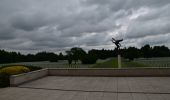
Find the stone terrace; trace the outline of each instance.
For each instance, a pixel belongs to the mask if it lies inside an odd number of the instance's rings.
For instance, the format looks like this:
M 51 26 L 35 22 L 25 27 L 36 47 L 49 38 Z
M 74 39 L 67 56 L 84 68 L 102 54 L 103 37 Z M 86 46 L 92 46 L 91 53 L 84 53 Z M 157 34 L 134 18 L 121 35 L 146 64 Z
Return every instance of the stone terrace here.
M 17 87 L 12 87 L 0 89 L 0 100 L 170 100 L 170 77 L 83 77 L 63 76 L 48 76 L 43 78 L 20 85 Z

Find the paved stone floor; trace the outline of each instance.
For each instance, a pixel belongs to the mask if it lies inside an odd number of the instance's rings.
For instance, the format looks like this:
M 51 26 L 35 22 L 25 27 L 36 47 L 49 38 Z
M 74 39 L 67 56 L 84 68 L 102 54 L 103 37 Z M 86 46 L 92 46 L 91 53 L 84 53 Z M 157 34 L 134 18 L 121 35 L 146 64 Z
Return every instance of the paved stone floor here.
M 37 80 L 21 85 L 18 87 L 12 87 L 0 89 L 0 100 L 170 100 L 170 77 L 65 77 L 50 76 Z

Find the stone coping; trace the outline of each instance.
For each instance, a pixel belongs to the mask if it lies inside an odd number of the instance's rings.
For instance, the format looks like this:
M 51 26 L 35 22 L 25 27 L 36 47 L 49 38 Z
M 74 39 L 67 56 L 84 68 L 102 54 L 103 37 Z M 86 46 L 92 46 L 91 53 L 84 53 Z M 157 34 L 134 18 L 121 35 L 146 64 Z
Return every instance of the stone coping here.
M 18 77 L 23 76 L 27 74 L 32 74 L 37 73 L 43 71 L 48 70 L 48 68 L 44 68 L 44 69 L 37 70 L 28 72 L 27 73 L 23 73 L 15 75 L 10 76 L 12 77 Z
M 166 76 L 170 76 L 170 68 L 124 68 L 120 69 L 106 68 L 45 68 L 47 69 L 43 69 L 26 73 L 15 75 L 10 76 L 10 85 L 12 86 L 16 86 L 24 83 L 27 82 L 41 78 L 47 76 L 88 76 L 109 77 L 155 77 Z
M 71 69 L 77 70 L 82 69 L 93 70 L 94 69 L 103 70 L 104 69 L 115 70 L 119 69 L 119 70 L 132 69 L 170 69 L 170 66 L 169 68 L 167 67 L 130 67 L 132 68 L 128 67 L 127 68 L 125 67 L 121 68 L 44 68 L 47 69 L 66 69 L 64 70 Z

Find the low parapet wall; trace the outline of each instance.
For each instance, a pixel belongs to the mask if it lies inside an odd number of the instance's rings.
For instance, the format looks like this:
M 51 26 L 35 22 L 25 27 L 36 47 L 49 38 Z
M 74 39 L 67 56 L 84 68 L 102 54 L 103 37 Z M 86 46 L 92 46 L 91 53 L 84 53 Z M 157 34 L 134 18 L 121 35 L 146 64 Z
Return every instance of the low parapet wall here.
M 139 68 L 123 69 L 61 69 L 63 68 L 57 69 L 53 68 L 49 68 L 48 71 L 48 75 L 55 76 L 106 76 L 115 77 L 113 76 L 118 77 L 119 75 L 119 77 L 123 76 L 121 77 L 134 77 L 151 76 L 170 76 L 170 68 Z
M 49 69 L 44 69 L 27 73 L 16 75 L 14 75 L 10 76 L 10 85 L 12 86 L 16 86 L 21 84 L 27 82 L 38 79 L 42 77 L 48 76 L 96 76 L 103 77 L 101 76 L 114 77 L 145 77 L 143 76 L 150 77 L 148 76 L 157 77 L 166 76 L 170 76 L 170 68 L 140 68 L 122 69 L 92 69 L 88 68 L 84 69 L 80 69 L 74 68 L 76 69 L 70 68 L 71 69 L 61 68 L 47 68 Z
M 35 80 L 48 75 L 48 69 L 42 69 L 40 70 L 34 71 L 26 73 L 15 75 L 10 76 L 10 86 L 16 86 L 29 81 Z

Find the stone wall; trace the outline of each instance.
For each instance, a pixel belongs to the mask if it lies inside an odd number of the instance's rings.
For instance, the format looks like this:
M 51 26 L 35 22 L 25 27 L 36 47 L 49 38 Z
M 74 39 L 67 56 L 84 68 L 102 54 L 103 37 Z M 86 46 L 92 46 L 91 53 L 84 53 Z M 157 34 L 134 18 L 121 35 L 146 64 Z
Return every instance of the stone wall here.
M 63 68 L 57 69 L 53 68 L 49 68 L 48 71 L 48 75 L 55 76 L 110 76 L 114 77 L 115 75 L 115 77 L 119 76 L 122 77 L 120 76 L 124 77 L 122 76 L 126 77 L 129 76 L 133 77 L 152 76 L 170 76 L 170 69 L 168 68 L 139 68 L 123 69 L 61 69 Z

